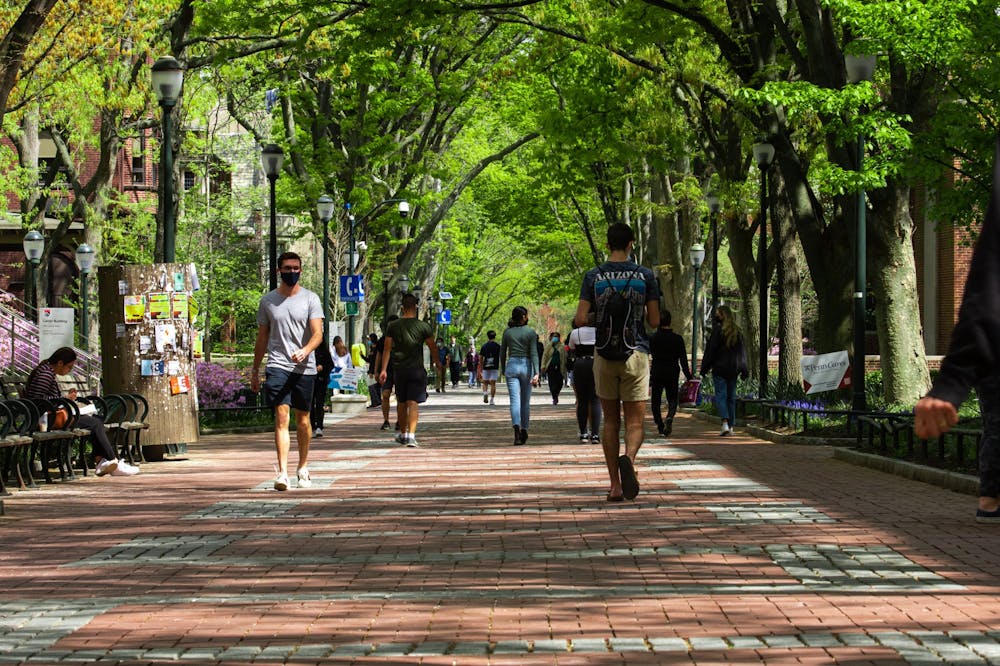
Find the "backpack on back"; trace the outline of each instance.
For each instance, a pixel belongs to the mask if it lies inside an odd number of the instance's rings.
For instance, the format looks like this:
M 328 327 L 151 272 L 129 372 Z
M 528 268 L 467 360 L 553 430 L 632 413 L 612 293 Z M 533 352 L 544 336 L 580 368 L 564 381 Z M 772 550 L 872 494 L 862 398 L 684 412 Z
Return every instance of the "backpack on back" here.
M 633 271 L 621 290 L 616 289 L 611 281 L 598 268 L 599 276 L 608 283 L 608 293 L 595 321 L 596 337 L 595 349 L 602 358 L 612 361 L 624 361 L 630 357 L 636 346 L 635 335 L 629 321 L 631 317 L 633 305 L 626 291 L 638 271 Z

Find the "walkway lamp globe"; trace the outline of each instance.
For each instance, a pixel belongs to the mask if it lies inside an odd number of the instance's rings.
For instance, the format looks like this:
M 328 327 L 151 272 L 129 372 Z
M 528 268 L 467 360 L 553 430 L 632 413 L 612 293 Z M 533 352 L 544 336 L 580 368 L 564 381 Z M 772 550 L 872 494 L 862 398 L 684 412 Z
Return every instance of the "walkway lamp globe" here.
M 693 304 L 692 311 L 692 337 L 691 368 L 697 368 L 696 362 L 698 346 L 698 324 L 700 316 L 698 307 L 700 300 L 699 295 L 700 289 L 699 276 L 699 272 L 705 258 L 706 252 L 704 246 L 700 243 L 695 243 L 689 250 L 689 260 L 694 272 Z
M 398 212 L 401 218 L 405 219 L 409 216 L 410 210 L 410 204 L 405 200 L 403 200 L 398 203 Z
M 317 201 L 317 213 L 321 221 L 322 233 L 321 239 L 323 267 L 323 334 L 324 344 L 329 344 L 329 322 L 330 316 L 329 311 L 330 293 L 329 258 L 329 223 L 333 216 L 335 208 L 335 201 L 324 193 Z
M 26 268 L 26 277 L 25 300 L 32 319 L 37 311 L 37 303 L 35 287 L 35 274 L 44 250 L 45 240 L 43 235 L 37 230 L 32 229 L 25 234 L 22 244 L 27 263 Z
M 171 129 L 171 119 L 173 107 L 177 104 L 183 84 L 183 66 L 172 56 L 165 56 L 157 59 L 151 67 L 151 85 L 162 110 L 162 124 L 163 142 L 161 148 L 161 166 L 162 170 L 163 196 L 159 203 L 163 228 L 163 262 L 172 263 L 175 258 L 176 232 L 176 222 L 174 217 L 173 156 Z
M 284 153 L 280 146 L 272 143 L 262 146 L 261 157 L 262 169 L 269 182 L 270 207 L 269 246 L 269 286 L 271 290 L 277 289 L 277 267 L 276 263 L 277 253 L 276 206 L 275 188 L 284 160 Z
M 774 158 L 775 152 L 774 145 L 763 142 L 753 145 L 753 156 L 761 175 L 758 262 L 759 314 L 759 374 L 758 399 L 765 399 L 768 375 L 768 317 L 767 270 L 767 220 L 769 207 L 768 202 L 768 172 Z
M 865 359 L 866 353 L 865 328 L 866 278 L 866 194 L 863 187 L 858 190 L 856 207 L 855 252 L 855 287 L 853 295 L 853 355 L 851 372 L 852 376 L 852 409 L 856 411 L 867 411 L 867 403 L 865 391 Z M 852 84 L 872 80 L 876 64 L 876 56 L 867 54 L 851 55 L 845 55 L 845 69 L 848 83 Z M 856 170 L 860 175 L 863 171 L 865 135 L 859 132 L 856 148 Z
M 719 247 L 718 232 L 718 215 L 721 210 L 721 199 L 715 195 L 707 195 L 706 200 L 710 214 L 710 229 L 712 237 L 712 279 L 711 312 L 713 325 L 714 327 L 714 315 L 719 302 L 718 273 L 718 251 Z
M 405 275 L 401 275 L 397 281 L 400 293 L 404 294 L 408 292 L 409 286 L 409 278 Z
M 80 289 L 82 297 L 82 304 L 80 332 L 84 348 L 89 350 L 89 327 L 88 294 L 88 277 L 93 267 L 95 260 L 95 252 L 92 247 L 85 243 L 77 247 L 75 254 L 76 263 L 80 271 L 81 280 L 80 285 Z

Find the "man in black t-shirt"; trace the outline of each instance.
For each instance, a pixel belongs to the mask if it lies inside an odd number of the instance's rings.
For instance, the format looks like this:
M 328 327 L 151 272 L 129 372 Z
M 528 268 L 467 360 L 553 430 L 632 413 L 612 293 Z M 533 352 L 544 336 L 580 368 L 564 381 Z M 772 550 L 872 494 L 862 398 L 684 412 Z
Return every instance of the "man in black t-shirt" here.
M 650 376 L 652 413 L 659 433 L 664 436 L 670 436 L 674 417 L 678 407 L 678 382 L 681 368 L 687 380 L 692 378 L 687 359 L 685 344 L 683 338 L 671 329 L 671 313 L 663 309 L 660 314 L 660 325 L 650 338 L 651 363 Z M 668 407 L 667 417 L 664 421 L 661 412 L 661 395 L 665 390 Z
M 479 357 L 478 375 L 483 387 L 483 402 L 495 405 L 496 382 L 499 376 L 501 346 L 495 340 L 497 333 L 493 330 L 488 330 L 487 335 L 488 341 L 480 348 Z

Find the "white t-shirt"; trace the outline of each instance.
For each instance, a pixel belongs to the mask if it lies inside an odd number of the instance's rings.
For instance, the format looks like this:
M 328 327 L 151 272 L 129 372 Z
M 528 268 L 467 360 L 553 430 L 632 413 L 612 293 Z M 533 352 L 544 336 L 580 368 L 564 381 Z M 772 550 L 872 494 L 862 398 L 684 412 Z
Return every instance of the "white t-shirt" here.
M 596 345 L 596 328 L 592 326 L 584 326 L 572 330 L 568 340 L 568 345 L 570 349 L 574 349 L 579 345 Z

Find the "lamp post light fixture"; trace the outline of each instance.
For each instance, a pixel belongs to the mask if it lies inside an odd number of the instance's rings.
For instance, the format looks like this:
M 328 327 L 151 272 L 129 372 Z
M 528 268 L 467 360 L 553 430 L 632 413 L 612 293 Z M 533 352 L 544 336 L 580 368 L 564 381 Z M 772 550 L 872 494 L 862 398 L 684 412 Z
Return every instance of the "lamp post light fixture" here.
M 163 196 L 159 203 L 163 228 L 163 262 L 172 263 L 175 259 L 176 231 L 176 223 L 174 215 L 173 168 L 173 156 L 171 130 L 172 109 L 176 106 L 183 84 L 183 66 L 172 56 L 165 56 L 157 59 L 151 67 L 151 84 L 162 110 L 162 120 L 163 142 L 161 148 L 161 161 L 163 190 Z
M 44 250 L 45 240 L 43 235 L 37 230 L 32 229 L 26 233 L 23 239 L 23 250 L 27 260 L 26 271 L 26 279 L 25 300 L 30 311 L 31 319 L 34 319 L 37 312 L 37 302 L 35 284 L 35 274 Z
M 76 263 L 80 271 L 80 287 L 82 299 L 81 324 L 80 329 L 84 349 L 89 351 L 89 322 L 88 299 L 88 277 L 93 267 L 95 259 L 95 252 L 92 247 L 85 243 L 77 247 L 75 254 Z
M 759 311 L 759 378 L 758 399 L 765 399 L 768 375 L 768 351 L 769 345 L 768 324 L 769 320 L 768 315 L 767 273 L 768 269 L 767 258 L 767 220 L 769 207 L 768 196 L 768 172 L 776 151 L 772 144 L 764 142 L 753 145 L 753 155 L 761 175 L 758 261 Z
M 323 274 L 323 336 L 324 344 L 329 345 L 329 327 L 330 313 L 329 309 L 330 299 L 329 252 L 329 223 L 333 216 L 335 208 L 335 201 L 324 193 L 317 201 L 317 212 L 321 222 L 322 232 L 321 244 L 322 248 Z
M 698 351 L 699 296 L 700 287 L 699 278 L 699 272 L 705 258 L 706 252 L 704 246 L 700 243 L 695 243 L 689 250 L 689 259 L 694 271 L 694 277 L 692 319 L 692 340 L 691 367 L 696 369 L 697 349 Z
M 408 293 L 409 287 L 409 278 L 405 275 L 401 275 L 397 281 L 399 288 L 400 293 L 403 294 Z
M 863 186 L 858 189 L 855 240 L 855 277 L 853 325 L 852 394 L 852 410 L 857 411 L 867 411 L 867 404 L 865 392 L 865 359 L 866 355 L 865 334 L 866 278 L 866 194 Z M 849 84 L 873 80 L 876 63 L 876 55 L 845 55 L 845 68 Z M 858 136 L 856 148 L 856 170 L 860 177 L 863 171 L 864 149 L 865 137 L 862 131 Z
M 277 235 L 276 204 L 276 181 L 279 177 L 284 158 L 284 153 L 280 146 L 272 143 L 262 147 L 261 158 L 263 171 L 269 182 L 270 213 L 269 240 L 269 287 L 272 291 L 277 288 Z
M 719 303 L 718 270 L 718 252 L 719 248 L 718 229 L 718 215 L 721 209 L 721 201 L 719 197 L 715 195 L 709 195 L 705 198 L 709 208 L 710 216 L 710 231 L 712 235 L 712 280 L 711 311 L 713 326 L 715 321 L 714 316 Z

